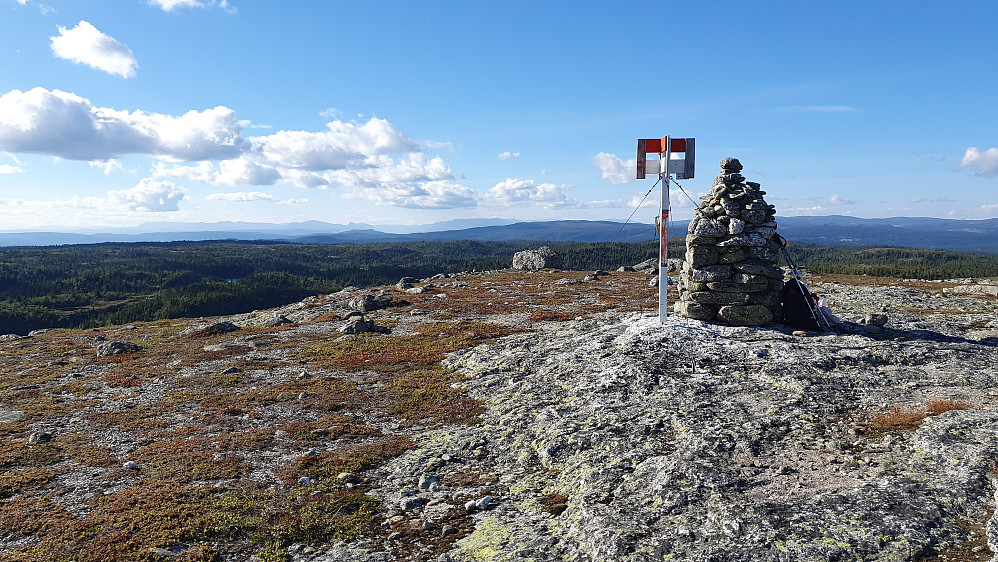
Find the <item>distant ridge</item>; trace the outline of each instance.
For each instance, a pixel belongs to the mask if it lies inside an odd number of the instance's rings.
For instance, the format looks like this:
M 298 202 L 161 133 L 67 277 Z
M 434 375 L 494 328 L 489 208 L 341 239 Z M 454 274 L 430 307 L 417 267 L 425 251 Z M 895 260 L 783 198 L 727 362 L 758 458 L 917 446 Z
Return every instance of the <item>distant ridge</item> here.
M 242 223 L 237 222 L 172 224 L 167 231 L 165 222 L 143 226 L 163 229 L 138 233 L 137 228 L 121 229 L 100 233 L 28 232 L 0 232 L 0 246 L 33 246 L 119 242 L 155 242 L 221 240 L 252 240 L 306 243 L 374 243 L 466 240 L 497 241 L 605 242 L 614 239 L 620 242 L 637 242 L 655 239 L 655 228 L 650 224 L 575 220 L 517 222 L 501 219 L 459 219 L 430 225 L 412 226 L 391 225 L 376 227 L 360 223 L 340 225 L 315 221 L 285 224 Z M 868 219 L 836 215 L 777 217 L 780 235 L 792 241 L 825 245 L 875 246 L 893 246 L 989 253 L 998 253 L 998 219 L 970 220 L 906 217 Z M 689 221 L 676 221 L 670 225 L 670 236 L 682 236 L 686 231 Z

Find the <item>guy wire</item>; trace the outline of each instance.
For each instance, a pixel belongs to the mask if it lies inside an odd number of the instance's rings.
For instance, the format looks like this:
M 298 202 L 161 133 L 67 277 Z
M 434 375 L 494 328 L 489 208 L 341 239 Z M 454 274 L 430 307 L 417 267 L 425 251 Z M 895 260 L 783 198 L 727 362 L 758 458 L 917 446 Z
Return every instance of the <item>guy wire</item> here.
M 642 199 L 635 208 L 625 222 L 610 240 L 611 244 L 621 232 L 623 229 L 643 203 L 648 196 L 661 180 L 661 175 L 653 186 L 648 190 Z

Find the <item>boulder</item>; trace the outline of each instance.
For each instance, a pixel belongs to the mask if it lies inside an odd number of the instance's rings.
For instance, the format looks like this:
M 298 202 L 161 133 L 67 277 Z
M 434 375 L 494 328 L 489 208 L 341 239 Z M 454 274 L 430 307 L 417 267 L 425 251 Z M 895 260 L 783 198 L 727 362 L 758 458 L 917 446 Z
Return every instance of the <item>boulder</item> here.
M 543 246 L 535 250 L 525 250 L 514 254 L 512 262 L 512 268 L 519 270 L 537 270 L 547 268 L 560 268 L 562 264 L 561 257 L 547 246 Z
M 364 293 L 351 298 L 346 305 L 353 310 L 361 312 L 368 312 L 385 308 L 391 305 L 391 297 L 379 294 Z
M 210 324 L 204 324 L 187 328 L 180 332 L 180 336 L 191 336 L 204 337 L 226 333 L 239 330 L 240 328 L 231 322 L 224 321 Z

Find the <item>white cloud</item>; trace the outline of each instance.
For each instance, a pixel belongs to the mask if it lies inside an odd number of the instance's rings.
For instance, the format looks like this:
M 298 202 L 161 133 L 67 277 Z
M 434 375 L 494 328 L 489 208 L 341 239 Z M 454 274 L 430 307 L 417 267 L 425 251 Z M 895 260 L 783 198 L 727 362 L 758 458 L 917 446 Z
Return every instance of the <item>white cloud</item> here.
M 24 170 L 20 167 L 8 164 L 0 164 L 0 175 L 22 173 Z
M 956 167 L 957 172 L 966 168 L 977 168 L 977 175 L 982 175 L 986 177 L 993 177 L 998 176 L 998 148 L 990 148 L 982 153 L 975 147 L 967 148 L 963 157 L 960 162 Z
M 450 152 L 456 152 L 456 148 L 452 142 L 429 141 L 425 141 L 424 144 L 427 148 L 443 150 L 446 150 Z
M 232 193 L 214 193 L 207 196 L 207 200 L 214 200 L 230 202 L 242 202 L 261 201 L 278 202 L 277 198 L 269 194 L 261 192 L 236 192 Z
M 503 160 L 517 159 L 521 156 L 519 152 L 512 152 L 506 151 L 498 154 L 498 159 Z
M 392 185 L 400 183 L 413 183 L 449 180 L 454 178 L 448 165 L 439 156 L 428 160 L 423 153 L 410 153 L 407 158 L 396 161 L 387 156 L 382 156 L 370 158 L 366 167 L 330 171 L 322 175 L 328 185 L 337 186 L 357 186 L 372 187 L 378 185 Z
M 149 4 L 168 12 L 178 8 L 201 8 L 205 6 L 201 1 L 197 0 L 150 0 Z
M 124 169 L 123 165 L 117 159 L 110 159 L 106 160 L 93 160 L 88 163 L 90 167 L 99 169 L 103 171 L 105 175 L 110 175 L 111 172 Z
M 327 131 L 321 132 L 295 131 L 279 131 L 271 135 L 252 139 L 255 145 L 269 161 L 282 167 L 314 171 L 344 168 L 348 165 L 361 165 L 368 158 L 380 155 L 419 151 L 419 143 L 383 119 L 373 118 L 361 125 L 336 120 L 327 124 Z
M 134 187 L 126 190 L 108 191 L 108 200 L 113 204 L 130 210 L 144 212 L 158 212 L 177 211 L 179 202 L 186 198 L 186 190 L 169 181 L 156 180 L 152 178 L 144 178 Z
M 81 20 L 76 27 L 68 30 L 63 26 L 58 27 L 59 36 L 51 37 L 51 49 L 57 57 L 90 66 L 113 75 L 117 75 L 127 78 L 134 76 L 137 62 L 129 48 L 111 37 L 101 32 L 89 22 Z
M 593 157 L 592 161 L 594 166 L 602 172 L 601 178 L 606 179 L 612 184 L 628 184 L 636 181 L 636 159 L 622 160 L 613 154 L 602 152 Z
M 487 202 L 496 205 L 528 205 L 532 204 L 550 208 L 576 205 L 577 201 L 567 197 L 565 191 L 570 187 L 566 185 L 559 186 L 551 183 L 538 184 L 532 180 L 523 180 L 508 178 L 490 188 L 484 197 Z
M 845 198 L 844 198 L 836 194 L 830 197 L 827 204 L 834 205 L 850 205 L 855 203 L 855 201 Z
M 153 175 L 157 177 L 182 177 L 212 185 L 220 186 L 251 185 L 272 185 L 282 180 L 282 173 L 274 167 L 253 160 L 249 157 L 244 156 L 230 160 L 224 160 L 216 164 L 208 161 L 203 161 L 191 166 L 170 166 L 163 162 L 157 162 L 154 167 Z
M 378 205 L 422 209 L 445 209 L 467 207 L 473 207 L 477 205 L 476 194 L 473 190 L 464 186 L 444 181 L 431 181 L 427 183 L 358 189 L 343 196 L 354 199 L 367 199 Z
M 73 160 L 106 160 L 125 154 L 147 154 L 185 161 L 236 157 L 246 142 L 241 136 L 242 129 L 232 110 L 222 106 L 200 112 L 192 110 L 179 117 L 139 111 L 129 112 L 94 106 L 90 101 L 75 94 L 38 87 L 28 91 L 13 90 L 0 97 L 0 150 L 18 153 L 45 154 Z

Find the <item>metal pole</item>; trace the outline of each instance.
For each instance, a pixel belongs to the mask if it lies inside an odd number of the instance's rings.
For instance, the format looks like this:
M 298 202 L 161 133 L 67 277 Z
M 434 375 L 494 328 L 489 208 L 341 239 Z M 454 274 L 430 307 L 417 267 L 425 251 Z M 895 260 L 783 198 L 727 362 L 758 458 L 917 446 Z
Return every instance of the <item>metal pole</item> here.
M 667 297 L 668 283 L 668 220 L 670 204 L 669 199 L 669 178 L 668 167 L 671 156 L 671 141 L 670 137 L 663 137 L 660 167 L 661 196 L 660 223 L 660 262 L 658 282 L 659 288 L 659 314 L 661 323 L 665 323 L 668 315 L 668 301 Z

